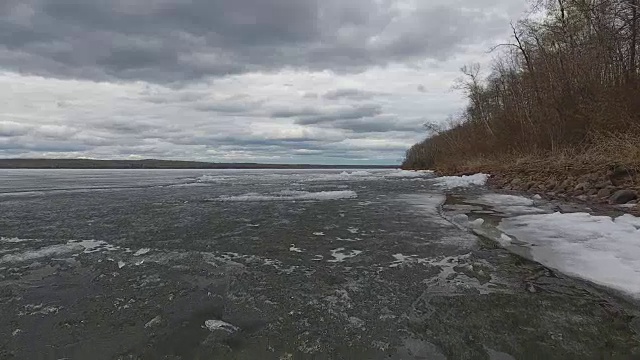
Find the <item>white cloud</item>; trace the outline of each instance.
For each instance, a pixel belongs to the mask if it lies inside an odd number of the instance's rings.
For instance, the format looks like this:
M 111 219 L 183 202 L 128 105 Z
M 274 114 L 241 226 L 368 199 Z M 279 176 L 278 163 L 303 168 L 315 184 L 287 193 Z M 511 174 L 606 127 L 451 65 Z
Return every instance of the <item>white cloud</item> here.
M 238 34 L 215 40 L 220 51 L 210 51 L 211 38 L 196 35 L 192 28 L 175 24 L 170 34 L 148 34 L 134 24 L 113 25 L 111 15 L 104 12 L 100 30 L 100 40 L 119 44 L 103 67 L 99 69 L 89 46 L 65 25 L 50 30 L 68 36 L 66 40 L 42 38 L 28 40 L 27 33 L 44 30 L 42 9 L 35 6 L 49 1 L 21 3 L 12 0 L 6 5 L 15 18 L 0 17 L 0 29 L 20 27 L 25 40 L 0 35 L 0 157 L 65 157 L 190 159 L 210 161 L 259 161 L 325 163 L 399 163 L 406 149 L 425 135 L 421 124 L 427 121 L 442 121 L 465 104 L 460 93 L 450 90 L 463 64 L 488 61 L 487 48 L 509 34 L 509 18 L 518 17 L 524 6 L 520 0 L 399 1 L 383 0 L 373 9 L 371 0 L 326 3 L 331 12 L 321 16 L 338 15 L 336 28 L 327 27 L 325 17 L 321 34 L 314 34 L 308 24 L 296 23 L 303 33 L 292 34 L 287 27 L 258 18 L 251 20 L 275 33 L 264 38 L 275 42 L 270 53 L 255 53 L 249 39 Z M 131 7 L 124 2 L 112 3 L 124 14 L 157 14 L 174 1 L 153 1 L 152 7 Z M 170 43 L 180 68 L 168 63 L 169 59 L 151 59 L 147 56 L 173 56 L 162 53 Z M 239 22 L 260 15 L 232 6 Z M 88 20 L 102 10 L 88 6 L 76 10 Z M 69 8 L 51 5 L 49 16 L 64 17 Z M 84 58 L 67 58 L 68 49 L 73 49 Z M 307 8 L 301 2 L 295 8 L 303 13 Z M 75 18 L 78 27 L 92 26 Z M 466 28 L 475 24 L 484 24 L 479 28 Z M 161 18 L 169 23 L 178 18 Z M 217 0 L 215 6 L 228 6 Z M 145 65 L 134 69 L 131 64 Z

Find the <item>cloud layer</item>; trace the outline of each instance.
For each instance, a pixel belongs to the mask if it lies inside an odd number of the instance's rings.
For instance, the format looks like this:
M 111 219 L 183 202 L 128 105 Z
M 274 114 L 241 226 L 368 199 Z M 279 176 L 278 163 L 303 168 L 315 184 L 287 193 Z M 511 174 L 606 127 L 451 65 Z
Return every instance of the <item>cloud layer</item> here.
M 448 90 L 459 66 L 470 61 L 484 61 L 487 46 L 505 34 L 510 18 L 517 17 L 523 6 L 516 0 L 456 0 L 452 1 L 368 0 L 4 0 L 0 7 L 0 157 L 33 156 L 121 158 L 150 157 L 227 161 L 317 162 L 332 163 L 398 163 L 406 147 L 423 136 L 422 122 L 441 120 L 461 106 L 460 96 Z

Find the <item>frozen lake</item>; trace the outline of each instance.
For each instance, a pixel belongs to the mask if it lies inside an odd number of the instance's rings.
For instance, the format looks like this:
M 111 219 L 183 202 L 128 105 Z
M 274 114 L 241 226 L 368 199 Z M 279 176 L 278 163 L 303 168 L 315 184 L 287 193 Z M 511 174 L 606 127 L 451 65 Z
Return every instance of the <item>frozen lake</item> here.
M 0 170 L 0 358 L 13 359 L 391 359 L 632 358 L 640 356 L 637 300 L 640 289 L 640 223 L 633 217 L 612 218 L 592 216 L 578 208 L 570 214 L 557 213 L 556 204 L 491 193 L 481 185 L 487 177 L 435 178 L 434 174 L 381 170 Z

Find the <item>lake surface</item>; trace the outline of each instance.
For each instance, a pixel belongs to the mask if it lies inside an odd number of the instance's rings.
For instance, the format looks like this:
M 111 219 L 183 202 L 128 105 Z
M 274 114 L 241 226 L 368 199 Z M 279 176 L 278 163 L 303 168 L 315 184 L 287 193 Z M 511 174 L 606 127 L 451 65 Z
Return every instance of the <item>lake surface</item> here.
M 451 220 L 456 213 L 474 208 L 488 224 L 508 215 L 465 203 L 463 199 L 489 194 L 483 187 L 446 187 L 431 174 L 383 170 L 0 170 L 0 359 L 522 359 L 639 358 L 637 303 L 609 291 L 561 274 L 508 251 Z

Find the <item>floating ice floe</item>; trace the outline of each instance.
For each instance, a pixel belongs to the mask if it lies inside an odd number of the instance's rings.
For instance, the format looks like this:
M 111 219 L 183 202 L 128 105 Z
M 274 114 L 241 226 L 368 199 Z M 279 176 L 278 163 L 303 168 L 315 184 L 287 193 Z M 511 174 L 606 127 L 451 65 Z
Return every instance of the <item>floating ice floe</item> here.
M 290 252 L 302 253 L 303 251 L 302 249 L 298 248 L 293 244 L 292 243 L 289 249 Z
M 339 248 L 331 250 L 331 254 L 334 259 L 327 261 L 333 263 L 342 262 L 349 258 L 352 258 L 362 253 L 362 251 L 358 250 L 351 250 L 345 253 L 344 254 L 345 248 Z
M 296 191 L 284 190 L 276 193 L 264 194 L 251 193 L 234 196 L 222 196 L 216 199 L 217 201 L 240 202 L 280 201 L 311 200 L 336 200 L 357 198 L 357 192 L 347 190 L 343 191 L 324 191 L 318 192 Z
M 438 177 L 433 179 L 433 180 L 437 186 L 443 187 L 451 189 L 455 188 L 475 186 L 481 186 L 485 185 L 489 177 L 490 176 L 486 174 L 479 173 L 474 175 L 464 176 L 452 176 Z
M 207 329 L 212 332 L 217 330 L 221 330 L 225 331 L 229 333 L 233 333 L 239 330 L 239 328 L 233 325 L 223 321 L 219 320 L 206 320 L 204 326 Z
M 389 266 L 390 268 L 394 268 L 402 266 L 408 264 L 424 264 L 429 262 L 429 259 L 423 258 L 418 258 L 417 255 L 404 255 L 400 253 L 392 255 L 392 256 L 395 260 Z
M 473 228 L 482 226 L 485 222 L 484 219 L 480 218 L 473 220 L 469 220 L 469 217 L 465 214 L 456 214 L 451 217 L 451 221 L 456 224 L 466 228 Z
M 152 250 L 148 248 L 143 248 L 141 249 L 140 249 L 132 255 L 136 257 L 144 255 L 150 252 Z
M 384 174 L 385 177 L 390 178 L 418 178 L 427 176 L 433 174 L 433 171 L 427 170 L 409 171 L 411 170 L 396 170 L 391 172 Z
M 99 251 L 114 251 L 120 249 L 117 247 L 109 244 L 103 241 L 91 240 L 83 240 L 81 241 L 70 241 L 65 244 L 58 244 L 42 247 L 38 249 L 30 249 L 26 251 L 18 253 L 14 253 L 5 255 L 0 258 L 0 263 L 15 263 L 31 261 L 44 258 L 67 255 L 76 255 L 80 253 L 91 253 Z M 11 239 L 16 243 L 18 242 L 29 241 L 21 239 L 15 240 Z
M 33 239 L 25 239 L 14 237 L 10 238 L 8 237 L 0 237 L 0 242 L 11 243 L 19 243 L 26 242 L 37 241 Z
M 613 288 L 640 298 L 640 218 L 629 215 L 612 218 L 608 216 L 596 216 L 586 213 L 554 213 L 552 214 L 524 215 L 503 219 L 498 228 L 505 233 L 531 245 L 529 250 L 533 260 L 564 273 L 585 279 L 594 283 Z
M 324 232 L 314 232 L 313 235 L 316 236 L 325 236 Z

